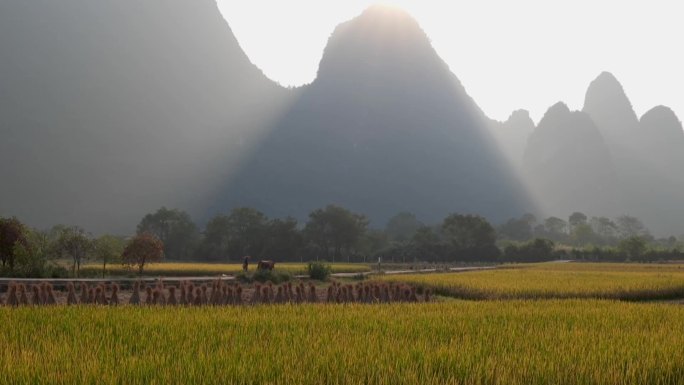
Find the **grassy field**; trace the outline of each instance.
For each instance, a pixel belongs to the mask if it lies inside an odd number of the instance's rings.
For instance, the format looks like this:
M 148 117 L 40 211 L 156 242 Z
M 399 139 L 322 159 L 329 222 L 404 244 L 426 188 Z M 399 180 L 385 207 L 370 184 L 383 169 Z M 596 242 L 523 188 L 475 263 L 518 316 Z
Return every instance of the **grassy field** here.
M 675 305 L 586 300 L 452 302 L 424 304 L 374 305 L 300 305 L 212 308 L 80 307 L 0 308 L 0 384 L 71 383 L 113 384 L 212 384 L 217 383 L 348 384 L 676 384 L 684 382 L 684 307 Z
M 680 298 L 684 297 L 684 266 L 671 264 L 605 264 L 583 263 L 546 263 L 529 265 L 511 266 L 496 270 L 462 273 L 422 274 L 395 276 L 386 276 L 379 278 L 383 280 L 407 282 L 435 289 L 439 294 L 468 299 L 532 299 L 589 298 L 633 300 L 663 299 Z
M 144 275 L 153 276 L 200 276 L 226 274 L 235 274 L 242 271 L 242 264 L 184 263 L 170 263 L 158 263 L 146 265 L 144 269 Z M 333 273 L 353 273 L 370 271 L 370 265 L 358 264 L 335 263 L 330 265 Z M 276 263 L 276 270 L 289 272 L 293 274 L 306 274 L 307 263 Z M 130 275 L 136 275 L 137 271 L 118 264 L 107 266 L 107 275 L 111 276 Z M 99 276 L 102 272 L 102 265 L 94 263 L 81 266 L 81 276 Z M 253 272 L 256 268 L 256 263 L 250 263 L 249 270 Z

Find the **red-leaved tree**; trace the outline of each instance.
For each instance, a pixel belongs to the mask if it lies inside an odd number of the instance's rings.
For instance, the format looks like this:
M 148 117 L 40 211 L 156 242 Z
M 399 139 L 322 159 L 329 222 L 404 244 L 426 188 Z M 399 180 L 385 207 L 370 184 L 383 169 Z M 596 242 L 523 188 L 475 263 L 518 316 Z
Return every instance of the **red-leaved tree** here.
M 138 266 L 139 273 L 142 274 L 145 263 L 160 261 L 163 257 L 164 253 L 163 252 L 164 246 L 162 241 L 154 235 L 148 233 L 144 233 L 135 236 L 134 238 L 129 241 L 122 254 L 122 263 L 132 266 Z

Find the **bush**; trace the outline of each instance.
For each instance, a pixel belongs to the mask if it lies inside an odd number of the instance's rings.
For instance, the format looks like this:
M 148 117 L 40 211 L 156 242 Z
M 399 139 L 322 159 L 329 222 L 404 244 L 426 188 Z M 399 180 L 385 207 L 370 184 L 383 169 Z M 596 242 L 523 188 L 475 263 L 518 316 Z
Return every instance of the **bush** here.
M 510 262 L 536 262 L 549 261 L 555 259 L 556 257 L 554 253 L 554 244 L 552 241 L 544 239 L 536 239 L 520 245 L 512 244 L 505 247 L 503 256 L 503 260 Z
M 307 272 L 310 278 L 313 279 L 323 281 L 327 280 L 331 272 L 331 267 L 325 263 L 315 262 L 310 262 L 307 267 Z
M 50 266 L 48 270 L 49 272 L 49 277 L 52 278 L 68 278 L 71 276 L 69 270 L 62 266 Z
M 265 282 L 270 281 L 276 284 L 283 283 L 291 280 L 291 274 L 286 271 L 257 270 L 251 274 L 249 273 L 241 272 L 236 275 L 236 279 L 242 282 L 247 283 L 251 283 L 255 281 L 260 282 Z
M 17 243 L 14 248 L 15 264 L 14 269 L 7 274 L 14 277 L 37 278 L 43 278 L 47 276 L 48 265 L 46 258 L 38 254 L 31 248 Z

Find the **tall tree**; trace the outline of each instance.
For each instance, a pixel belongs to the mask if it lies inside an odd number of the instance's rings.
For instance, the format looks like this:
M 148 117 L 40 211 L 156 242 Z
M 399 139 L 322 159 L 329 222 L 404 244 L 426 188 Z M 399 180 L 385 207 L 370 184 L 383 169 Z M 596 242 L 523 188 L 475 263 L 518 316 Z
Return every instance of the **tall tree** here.
M 531 239 L 534 234 L 534 226 L 536 223 L 536 218 L 531 214 L 524 214 L 520 219 L 512 218 L 498 228 L 499 234 L 510 239 L 520 241 L 525 241 Z
M 385 232 L 394 240 L 400 242 L 409 241 L 419 228 L 425 226 L 422 222 L 418 220 L 414 214 L 407 212 L 401 212 L 390 219 L 385 228 Z
M 266 226 L 264 244 L 265 244 L 263 253 L 266 257 L 281 260 L 294 260 L 301 255 L 301 249 L 303 245 L 303 239 L 301 234 L 297 227 L 297 221 L 291 217 L 284 219 L 273 219 L 269 221 Z
M 123 263 L 129 265 L 138 267 L 139 274 L 142 274 L 144 267 L 147 263 L 159 261 L 164 258 L 164 246 L 161 240 L 154 235 L 149 233 L 144 233 L 137 235 L 129 241 L 124 250 L 121 257 Z
M 631 237 L 637 237 L 650 238 L 651 236 L 649 231 L 643 223 L 639 218 L 627 215 L 624 215 L 616 218 L 616 220 L 618 231 L 620 238 L 625 239 Z
M 445 239 L 450 246 L 450 251 L 454 258 L 462 260 L 481 260 L 498 258 L 500 252 L 496 245 L 496 233 L 494 229 L 488 221 L 482 217 L 473 215 L 468 215 L 452 214 L 443 220 L 442 229 Z
M 187 259 L 193 256 L 199 237 L 199 233 L 197 227 L 188 214 L 181 210 L 162 207 L 155 212 L 145 215 L 137 227 L 137 234 L 148 233 L 153 234 L 163 242 L 165 248 L 164 253 L 167 258 L 176 260 L 183 259 Z
M 549 237 L 555 240 L 561 240 L 567 235 L 568 223 L 561 218 L 553 217 L 548 217 L 544 222 L 544 227 L 546 232 Z
M 334 261 L 342 256 L 342 252 L 346 251 L 349 260 L 353 248 L 359 241 L 366 231 L 368 221 L 363 215 L 354 213 L 344 208 L 334 205 L 328 205 L 327 207 L 315 210 L 309 214 L 309 220 L 306 225 L 304 231 L 306 237 L 323 255 L 327 259 L 331 257 Z
M 387 249 L 390 244 L 389 236 L 385 231 L 377 230 L 369 230 L 362 238 L 360 242 L 360 250 L 362 254 L 363 262 L 368 262 L 368 256 L 373 256 Z
M 82 262 L 87 259 L 88 255 L 92 250 L 93 244 L 91 237 L 85 230 L 77 226 L 61 226 L 56 230 L 58 235 L 54 246 L 57 254 L 62 257 L 68 257 L 72 259 L 72 269 L 74 274 L 78 276 Z
M 432 227 L 424 226 L 417 230 L 411 239 L 411 254 L 417 259 L 432 261 L 438 260 L 440 257 L 441 241 L 439 236 Z
M 576 245 L 580 246 L 585 245 L 597 245 L 602 243 L 602 239 L 595 233 L 590 225 L 586 223 L 582 223 L 574 226 L 572 231 L 571 238 L 572 242 Z
M 618 245 L 618 249 L 627 259 L 632 261 L 640 259 L 645 252 L 647 247 L 646 242 L 642 237 L 636 236 L 631 236 L 620 241 Z
M 17 218 L 0 218 L 0 257 L 3 267 L 7 266 L 10 270 L 14 269 L 15 260 L 16 256 L 15 253 L 17 245 L 22 245 L 26 247 L 28 243 L 26 235 L 27 229 Z
M 251 256 L 257 258 L 262 258 L 268 229 L 268 218 L 261 212 L 252 208 L 241 207 L 233 209 L 229 215 L 219 215 L 211 219 L 208 223 L 205 230 L 204 247 L 210 258 L 231 259 L 241 260 L 245 256 Z
M 568 222 L 571 228 L 571 232 L 577 226 L 586 224 L 588 219 L 586 215 L 580 212 L 575 212 L 570 215 Z
M 93 251 L 96 258 L 102 261 L 102 277 L 105 277 L 107 263 L 115 263 L 122 255 L 125 245 L 124 241 L 121 238 L 105 234 L 94 240 Z
M 590 224 L 595 233 L 603 239 L 607 243 L 612 243 L 617 236 L 618 227 L 616 223 L 609 218 L 605 217 L 594 217 L 590 220 Z

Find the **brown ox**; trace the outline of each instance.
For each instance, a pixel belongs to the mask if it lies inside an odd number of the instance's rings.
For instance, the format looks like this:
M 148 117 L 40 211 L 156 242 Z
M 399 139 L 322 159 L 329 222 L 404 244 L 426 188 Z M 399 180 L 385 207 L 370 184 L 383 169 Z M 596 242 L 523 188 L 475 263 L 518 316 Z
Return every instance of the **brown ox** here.
M 267 270 L 271 271 L 274 269 L 275 263 L 274 261 L 270 260 L 262 260 L 258 262 L 257 267 L 258 270 Z

